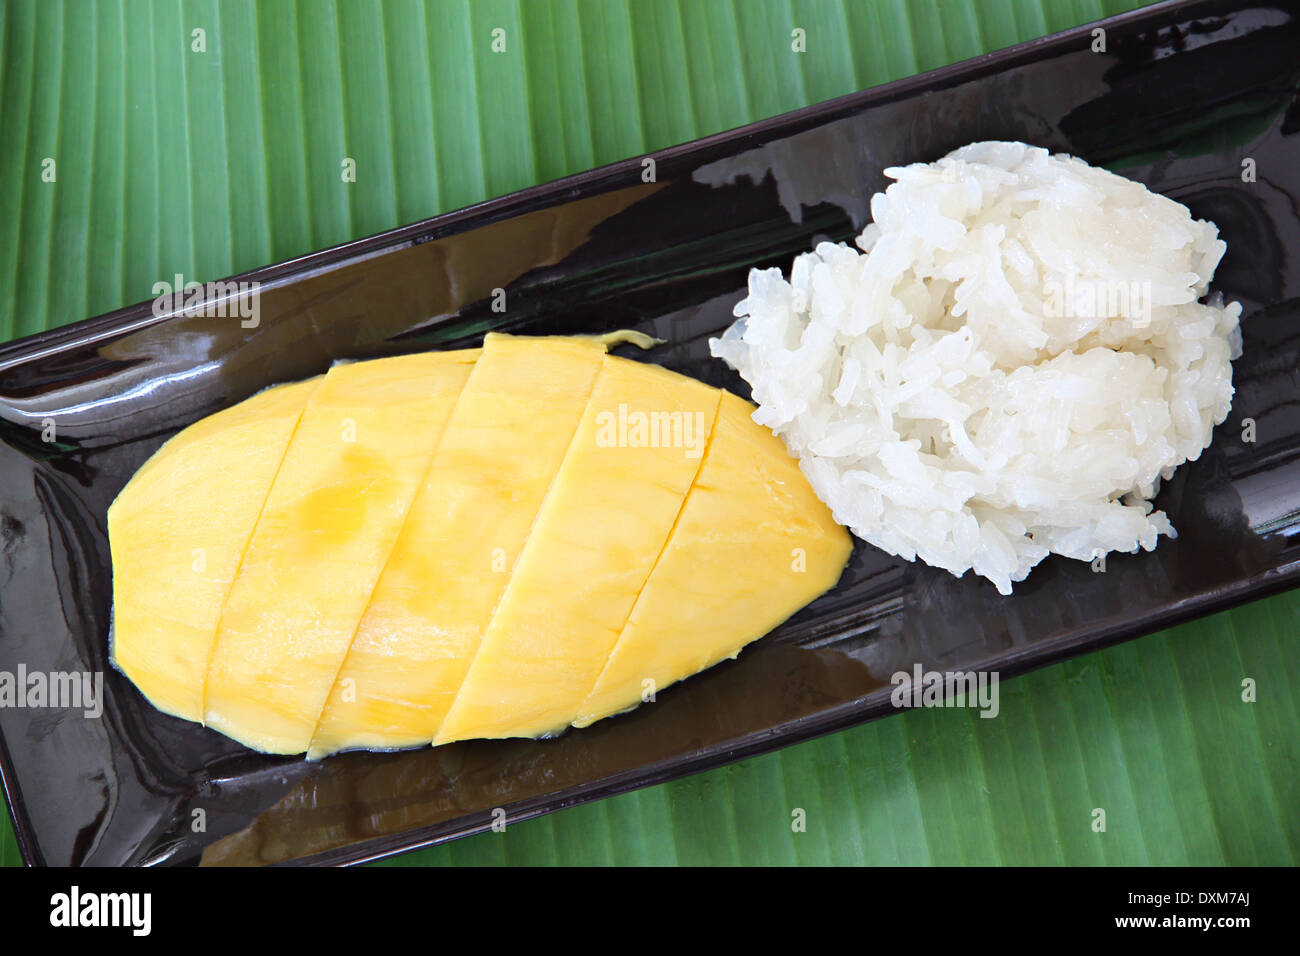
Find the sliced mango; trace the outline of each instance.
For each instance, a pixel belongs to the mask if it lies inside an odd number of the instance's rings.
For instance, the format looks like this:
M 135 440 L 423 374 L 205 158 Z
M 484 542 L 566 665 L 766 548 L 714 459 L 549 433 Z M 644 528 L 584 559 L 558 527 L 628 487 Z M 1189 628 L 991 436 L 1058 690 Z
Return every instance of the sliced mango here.
M 729 393 L 724 393 L 706 457 L 671 538 L 633 610 L 614 649 L 574 723 L 580 727 L 653 699 L 657 691 L 737 654 L 743 646 L 764 635 L 835 584 L 851 552 L 851 541 L 820 501 L 779 439 L 750 420 L 755 407 Z
M 536 519 L 539 509 L 585 411 L 606 351 L 598 342 L 564 338 L 531 339 L 488 334 L 482 354 L 452 414 L 430 470 L 372 598 L 315 733 L 312 755 L 359 747 L 387 749 L 429 743 L 459 690 Z
M 332 367 L 308 404 L 271 489 L 223 611 L 207 672 L 204 723 L 259 751 L 298 754 L 307 749 L 326 700 L 417 491 L 423 481 L 446 422 L 478 355 L 472 351 L 394 357 Z
M 607 355 L 585 413 L 467 675 L 433 742 L 437 744 L 477 737 L 537 736 L 563 729 L 577 717 L 581 705 L 599 675 L 669 535 L 699 467 L 718 407 L 719 390 L 657 367 Z
M 272 388 L 191 425 L 166 442 L 132 478 L 107 511 L 112 554 L 114 634 L 112 652 L 115 663 L 159 710 L 193 721 L 201 720 L 204 674 L 223 605 L 284 453 L 306 404 L 319 383 L 318 379 Z
M 543 736 L 632 708 L 666 686 L 735 654 L 834 584 L 851 550 L 850 539 L 813 492 L 780 440 L 751 420 L 752 405 L 663 368 L 608 356 L 601 340 L 490 335 L 481 349 L 338 365 L 320 379 L 268 391 L 179 434 L 141 469 L 109 511 L 115 594 L 115 660 L 159 708 L 206 724 L 260 751 L 318 757 L 348 748 L 392 749 L 480 737 Z

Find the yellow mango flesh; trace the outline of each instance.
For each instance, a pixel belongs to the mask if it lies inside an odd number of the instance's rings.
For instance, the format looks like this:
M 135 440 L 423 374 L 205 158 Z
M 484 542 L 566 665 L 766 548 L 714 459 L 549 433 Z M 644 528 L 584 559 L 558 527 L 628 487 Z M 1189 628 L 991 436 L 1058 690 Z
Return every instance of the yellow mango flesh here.
M 706 457 L 674 532 L 575 723 L 577 727 L 636 706 L 667 686 L 737 654 L 743 646 L 764 635 L 835 584 L 851 552 L 851 541 L 816 495 L 778 438 L 751 420 L 753 405 L 725 392 Z
M 160 710 L 190 720 L 202 720 L 204 674 L 222 607 L 295 426 L 320 379 L 268 389 L 235 406 L 202 419 L 174 436 L 134 475 L 107 512 L 114 571 L 114 662 Z
M 480 737 L 541 736 L 629 709 L 651 693 L 738 652 L 834 584 L 851 550 L 849 537 L 815 495 L 779 439 L 750 419 L 752 406 L 730 394 L 654 366 L 608 356 L 600 340 L 487 335 L 483 349 L 342 364 L 314 381 L 273 389 L 187 429 L 145 465 L 110 509 L 115 595 L 115 659 L 159 708 L 208 725 L 260 751 L 319 757 L 345 748 L 392 749 Z M 205 549 L 206 573 L 191 571 L 195 548 Z
M 368 607 L 315 734 L 312 754 L 359 747 L 386 749 L 431 742 L 458 691 L 533 526 L 543 500 L 581 421 L 606 352 L 600 343 L 573 339 L 529 339 L 491 334 L 448 423 L 432 465 Z
M 584 415 L 475 658 L 434 742 L 439 744 L 476 737 L 537 736 L 562 729 L 572 722 L 605 663 L 670 533 L 697 472 L 718 407 L 719 391 L 695 381 L 653 366 L 607 356 Z
M 275 753 L 299 753 L 307 749 L 326 700 L 417 491 L 423 481 L 446 422 L 478 355 L 472 351 L 395 357 L 332 367 L 308 404 L 271 489 L 223 611 L 206 677 L 204 723 L 255 749 Z

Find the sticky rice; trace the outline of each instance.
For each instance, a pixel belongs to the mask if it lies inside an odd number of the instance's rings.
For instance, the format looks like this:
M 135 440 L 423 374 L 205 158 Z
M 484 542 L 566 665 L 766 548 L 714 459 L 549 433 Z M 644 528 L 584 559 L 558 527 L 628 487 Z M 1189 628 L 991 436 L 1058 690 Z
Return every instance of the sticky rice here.
M 1071 157 L 1020 143 L 983 142 L 964 147 L 935 162 L 886 169 L 894 183 L 871 199 L 872 217 L 855 245 L 825 242 L 795 259 L 788 280 L 778 268 L 750 271 L 747 296 L 734 307 L 738 321 L 709 347 L 752 385 L 756 421 L 779 434 L 837 520 L 880 549 L 961 575 L 972 568 L 1006 594 L 1050 553 L 1090 562 L 1112 551 L 1151 550 L 1175 528 L 1149 501 L 1180 464 L 1197 459 L 1228 412 L 1233 394 L 1231 360 L 1240 354 L 1239 304 L 1204 299 L 1226 247 L 1213 223 L 1193 219 L 1186 207 L 1137 183 Z

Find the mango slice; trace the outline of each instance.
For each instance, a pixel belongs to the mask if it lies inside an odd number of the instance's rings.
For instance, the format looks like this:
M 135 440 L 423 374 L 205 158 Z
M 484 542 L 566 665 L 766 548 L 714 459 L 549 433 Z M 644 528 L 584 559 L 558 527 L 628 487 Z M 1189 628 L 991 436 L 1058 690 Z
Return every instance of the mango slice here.
M 191 721 L 202 720 L 204 675 L 222 608 L 267 495 L 303 409 L 319 383 L 320 378 L 266 390 L 241 403 L 198 421 L 168 440 L 131 479 L 107 511 L 113 566 L 113 656 L 117 665 L 159 710 Z
M 466 678 L 434 741 L 438 744 L 476 737 L 537 736 L 565 728 L 578 714 L 578 709 L 592 687 L 667 539 L 700 465 L 719 402 L 719 391 L 658 367 L 607 356 L 585 414 Z
M 743 646 L 761 637 L 835 584 L 851 552 L 851 541 L 832 518 L 777 437 L 751 420 L 754 405 L 724 392 L 706 457 L 673 534 L 592 690 L 580 708 L 575 726 L 584 727 L 599 719 L 635 707 L 669 685 L 737 655 Z
M 415 501 L 390 560 L 376 588 L 314 736 L 312 755 L 348 748 L 390 749 L 428 743 L 438 730 L 478 650 L 480 640 L 507 585 L 546 494 L 581 421 L 606 352 L 598 342 L 561 338 L 530 339 L 491 334 L 450 418 L 426 482 Z
M 307 405 L 269 494 L 222 614 L 206 678 L 204 723 L 255 749 L 280 754 L 306 751 L 326 700 L 418 489 L 424 479 L 445 424 L 473 366 L 477 352 L 452 352 L 404 356 L 333 366 Z
M 851 551 L 851 539 L 818 499 L 779 439 L 751 420 L 752 406 L 736 396 L 658 367 L 605 354 L 608 340 L 487 335 L 482 349 L 388 358 L 337 366 L 316 380 L 272 389 L 184 430 L 141 468 L 108 512 L 114 568 L 114 661 L 160 709 L 205 724 L 259 751 L 317 758 L 345 749 L 396 749 L 482 737 L 545 736 L 635 707 L 669 685 L 739 652 L 835 583 Z

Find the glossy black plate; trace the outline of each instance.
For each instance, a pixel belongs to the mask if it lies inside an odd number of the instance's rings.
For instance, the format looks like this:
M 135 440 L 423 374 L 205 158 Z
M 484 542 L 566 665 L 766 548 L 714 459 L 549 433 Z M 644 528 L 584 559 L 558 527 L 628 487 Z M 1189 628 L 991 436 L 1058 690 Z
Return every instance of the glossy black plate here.
M 237 319 L 154 315 L 150 302 L 0 347 L 0 668 L 103 674 L 103 716 L 50 708 L 0 708 L 0 769 L 26 860 L 54 864 L 353 862 L 484 830 L 501 807 L 512 821 L 725 763 L 891 712 L 889 675 L 913 666 L 1017 673 L 1300 582 L 1300 96 L 1300 2 L 1237 2 L 1170 3 L 1106 21 L 1106 53 L 1092 53 L 1092 25 L 662 152 L 648 184 L 640 157 L 246 275 L 261 283 L 260 326 L 245 330 Z M 335 359 L 477 344 L 486 329 L 555 334 L 641 328 L 670 343 L 641 357 L 747 395 L 744 383 L 708 355 L 706 339 L 727 327 L 751 266 L 781 266 L 822 238 L 847 239 L 862 229 L 884 166 L 936 158 L 966 141 L 1013 138 L 1076 154 L 1143 181 L 1216 221 L 1229 244 L 1215 287 L 1244 303 L 1244 356 L 1235 364 L 1236 404 L 1208 451 L 1165 486 L 1158 500 L 1181 534 L 1151 554 L 1111 557 L 1103 574 L 1080 562 L 1051 558 L 1005 599 L 986 582 L 900 561 L 860 543 L 839 587 L 735 660 L 663 693 L 656 704 L 551 741 L 483 741 L 396 754 L 344 754 L 316 764 L 255 754 L 215 733 L 158 713 L 106 662 L 111 580 L 104 511 L 134 470 L 175 431 L 270 384 L 321 372 Z M 507 312 L 493 312 L 493 289 L 505 289 Z M 56 422 L 56 440 L 41 440 L 47 419 Z M 1255 442 L 1242 441 L 1247 419 L 1254 419 Z M 194 810 L 202 810 L 207 829 L 194 833 Z

